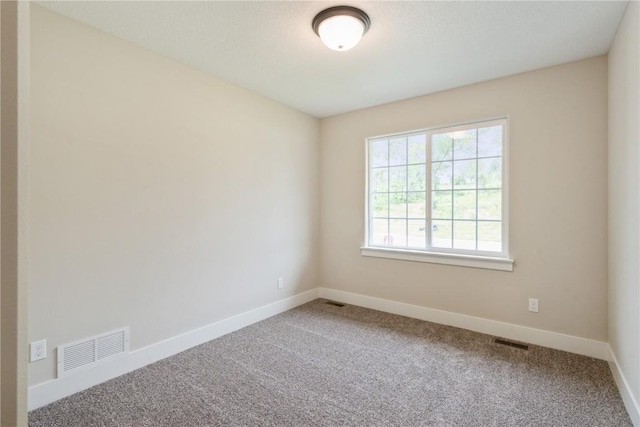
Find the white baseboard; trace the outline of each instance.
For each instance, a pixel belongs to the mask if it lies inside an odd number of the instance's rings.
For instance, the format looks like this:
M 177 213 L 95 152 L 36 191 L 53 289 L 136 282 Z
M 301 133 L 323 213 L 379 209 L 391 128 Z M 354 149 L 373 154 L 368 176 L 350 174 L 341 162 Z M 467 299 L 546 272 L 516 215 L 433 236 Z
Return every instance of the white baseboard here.
M 610 346 L 608 346 L 610 355 L 609 361 L 609 365 L 615 381 L 625 406 L 634 426 L 636 427 L 640 427 L 640 405 L 632 393 L 626 378 L 621 369 L 615 354 Z
M 509 339 L 515 340 L 605 360 L 609 360 L 609 345 L 604 342 L 517 325 L 430 308 L 373 297 L 321 287 L 319 292 L 320 297 L 345 303 L 436 323 L 451 326 Z
M 131 352 L 114 362 L 101 365 L 99 369 L 91 369 L 29 387 L 28 394 L 28 409 L 32 410 L 114 378 L 224 335 L 286 311 L 319 298 L 319 288 L 313 289 L 257 308 L 151 345 Z

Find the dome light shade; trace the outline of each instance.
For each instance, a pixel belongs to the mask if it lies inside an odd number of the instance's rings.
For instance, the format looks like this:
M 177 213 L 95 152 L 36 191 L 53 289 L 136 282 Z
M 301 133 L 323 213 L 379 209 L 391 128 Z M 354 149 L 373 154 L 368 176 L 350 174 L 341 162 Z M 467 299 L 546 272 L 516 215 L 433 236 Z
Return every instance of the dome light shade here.
M 354 47 L 361 39 L 364 32 L 364 28 L 361 21 L 350 16 L 342 15 L 338 15 L 325 19 L 319 26 L 318 30 L 319 36 L 324 44 L 330 49 L 338 51 L 345 51 Z
M 327 9 L 317 14 L 312 23 L 313 30 L 327 47 L 336 51 L 345 51 L 350 49 L 357 45 L 370 26 L 370 19 L 366 13 L 359 9 L 347 6 L 340 6 Z

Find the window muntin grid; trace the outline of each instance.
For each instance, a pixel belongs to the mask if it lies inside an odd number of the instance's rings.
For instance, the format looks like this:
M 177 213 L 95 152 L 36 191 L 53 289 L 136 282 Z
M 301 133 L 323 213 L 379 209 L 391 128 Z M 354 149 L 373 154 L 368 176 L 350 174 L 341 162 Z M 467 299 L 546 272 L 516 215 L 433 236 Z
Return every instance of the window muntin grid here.
M 385 248 L 506 257 L 507 253 L 506 176 L 505 172 L 506 142 L 506 120 L 502 119 L 368 139 L 368 201 L 367 246 Z

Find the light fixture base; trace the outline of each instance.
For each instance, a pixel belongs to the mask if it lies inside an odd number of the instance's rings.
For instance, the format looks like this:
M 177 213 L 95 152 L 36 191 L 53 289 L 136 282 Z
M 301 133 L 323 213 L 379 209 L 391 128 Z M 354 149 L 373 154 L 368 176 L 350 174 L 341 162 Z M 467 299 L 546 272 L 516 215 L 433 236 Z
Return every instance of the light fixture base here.
M 363 11 L 357 8 L 349 6 L 336 6 L 324 10 L 318 13 L 314 18 L 312 22 L 312 27 L 315 33 L 320 36 L 318 29 L 321 23 L 325 20 L 331 17 L 340 15 L 353 17 L 361 21 L 364 29 L 363 34 L 367 32 L 371 24 L 369 16 Z

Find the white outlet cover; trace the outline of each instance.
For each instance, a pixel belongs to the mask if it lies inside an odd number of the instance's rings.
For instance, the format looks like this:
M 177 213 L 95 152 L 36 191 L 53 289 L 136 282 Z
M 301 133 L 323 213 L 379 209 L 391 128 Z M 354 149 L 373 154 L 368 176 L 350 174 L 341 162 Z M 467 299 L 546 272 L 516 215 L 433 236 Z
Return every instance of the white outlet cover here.
M 539 311 L 538 308 L 538 299 L 532 298 L 530 298 L 529 301 L 529 311 L 537 313 Z
M 32 362 L 46 358 L 46 338 L 45 340 L 41 340 L 30 343 L 30 362 Z

